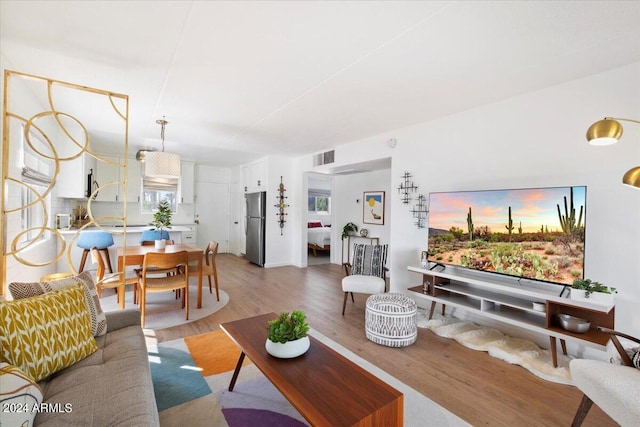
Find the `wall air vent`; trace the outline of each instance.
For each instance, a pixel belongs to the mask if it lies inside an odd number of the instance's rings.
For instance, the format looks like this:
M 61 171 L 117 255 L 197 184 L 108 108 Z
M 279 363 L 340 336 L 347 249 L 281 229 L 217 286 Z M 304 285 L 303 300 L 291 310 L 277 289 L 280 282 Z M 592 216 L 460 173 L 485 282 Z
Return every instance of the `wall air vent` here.
M 313 164 L 314 166 L 318 166 L 327 164 L 334 163 L 335 159 L 335 150 L 331 150 L 326 152 L 317 154 L 314 155 Z

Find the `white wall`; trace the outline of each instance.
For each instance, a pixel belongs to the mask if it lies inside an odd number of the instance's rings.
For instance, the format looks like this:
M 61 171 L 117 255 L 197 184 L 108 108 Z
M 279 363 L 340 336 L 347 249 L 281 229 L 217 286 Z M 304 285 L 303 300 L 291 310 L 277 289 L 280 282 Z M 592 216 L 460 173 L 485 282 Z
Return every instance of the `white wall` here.
M 267 196 L 266 211 L 266 231 L 265 268 L 274 267 L 292 264 L 294 239 L 297 235 L 296 230 L 302 222 L 301 218 L 293 213 L 302 205 L 306 207 L 306 197 L 291 198 L 293 181 L 293 168 L 291 159 L 278 156 L 269 156 L 267 160 L 268 174 L 268 181 L 266 185 Z M 278 189 L 282 178 L 285 190 L 285 204 L 290 205 L 284 209 L 286 214 L 284 228 L 280 228 L 278 215 L 279 209 L 275 206 L 279 201 Z
M 343 227 L 347 222 L 352 222 L 358 226 L 358 230 L 365 228 L 369 230 L 369 236 L 378 237 L 380 244 L 388 244 L 390 240 L 391 199 L 393 195 L 390 188 L 391 180 L 391 169 L 348 175 L 338 175 L 334 177 L 334 189 L 332 193 L 332 202 L 335 214 L 335 222 L 332 228 L 332 241 L 337 243 L 333 245 L 334 249 L 331 253 L 331 259 L 333 263 L 342 263 L 343 251 L 345 263 L 348 255 L 346 245 L 343 249 L 341 237 Z M 364 191 L 385 191 L 385 223 L 381 225 L 363 223 L 363 195 Z
M 547 186 L 586 185 L 588 189 L 585 273 L 587 277 L 618 288 L 616 311 L 616 329 L 640 336 L 640 249 L 640 190 L 621 185 L 622 175 L 629 169 L 640 164 L 640 125 L 623 122 L 625 133 L 619 144 L 607 147 L 591 147 L 585 140 L 586 130 L 591 123 L 606 116 L 640 119 L 640 62 L 586 78 L 520 96 L 447 117 L 375 136 L 336 147 L 336 166 L 392 156 L 391 188 L 397 188 L 405 171 L 412 173 L 419 192 L 426 195 L 432 191 L 469 190 Z M 411 220 L 410 205 L 403 205 L 396 193 L 386 199 L 391 202 L 390 233 L 391 289 L 401 290 L 419 283 L 421 278 L 406 269 L 407 265 L 418 263 L 420 251 L 427 249 L 427 229 L 418 230 Z M 313 170 L 308 157 L 299 160 L 301 170 Z M 397 146 L 392 149 L 386 143 L 391 138 L 397 138 Z M 336 192 L 334 197 L 343 197 Z

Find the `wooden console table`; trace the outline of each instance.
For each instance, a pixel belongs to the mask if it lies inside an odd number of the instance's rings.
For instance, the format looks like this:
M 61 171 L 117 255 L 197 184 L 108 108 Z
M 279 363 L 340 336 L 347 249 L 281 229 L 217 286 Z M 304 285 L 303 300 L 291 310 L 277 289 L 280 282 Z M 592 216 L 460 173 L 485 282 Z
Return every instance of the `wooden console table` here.
M 221 328 L 238 346 L 242 351 L 229 386 L 229 392 L 233 389 L 246 355 L 312 426 L 378 426 L 382 427 L 403 425 L 403 394 L 378 378 L 314 338 L 310 336 L 311 346 L 304 355 L 291 359 L 279 359 L 268 354 L 264 348 L 267 335 L 267 322 L 278 317 L 275 312 L 221 324 Z
M 513 279 L 499 276 L 491 277 L 470 272 L 456 271 L 449 267 L 437 267 L 432 270 L 422 267 L 409 266 L 408 270 L 422 275 L 422 285 L 410 288 L 412 296 L 427 300 L 431 302 L 429 319 L 432 317 L 437 303 L 442 304 L 442 312 L 444 316 L 446 305 L 475 313 L 485 317 L 549 336 L 553 363 L 557 368 L 557 344 L 556 339 L 560 339 L 562 350 L 566 356 L 566 339 L 576 340 L 602 348 L 609 341 L 609 335 L 597 330 L 598 325 L 614 330 L 615 307 L 593 304 L 560 297 L 560 286 L 529 283 L 522 285 Z M 558 318 L 558 314 L 566 314 L 591 321 L 591 328 L 586 333 L 574 333 L 561 328 Z M 545 303 L 545 312 L 540 312 L 533 309 L 533 302 Z

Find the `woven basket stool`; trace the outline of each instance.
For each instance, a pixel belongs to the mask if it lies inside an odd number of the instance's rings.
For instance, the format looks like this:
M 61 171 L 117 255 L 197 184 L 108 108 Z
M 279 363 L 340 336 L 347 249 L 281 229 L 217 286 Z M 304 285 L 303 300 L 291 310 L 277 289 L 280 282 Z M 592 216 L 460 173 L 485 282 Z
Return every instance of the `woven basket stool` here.
M 412 299 L 400 293 L 384 293 L 372 295 L 368 298 L 366 304 L 365 326 L 367 339 L 368 339 L 378 344 L 390 347 L 403 347 L 413 344 L 417 338 L 417 305 Z

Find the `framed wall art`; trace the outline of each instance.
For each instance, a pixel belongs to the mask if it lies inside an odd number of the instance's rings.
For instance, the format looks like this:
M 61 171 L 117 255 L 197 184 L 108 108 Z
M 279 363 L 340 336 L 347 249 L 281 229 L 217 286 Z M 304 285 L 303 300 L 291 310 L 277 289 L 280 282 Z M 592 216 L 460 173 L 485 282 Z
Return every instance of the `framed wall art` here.
M 384 225 L 385 201 L 385 191 L 371 191 L 369 192 L 364 192 L 363 203 L 363 223 L 368 224 Z

